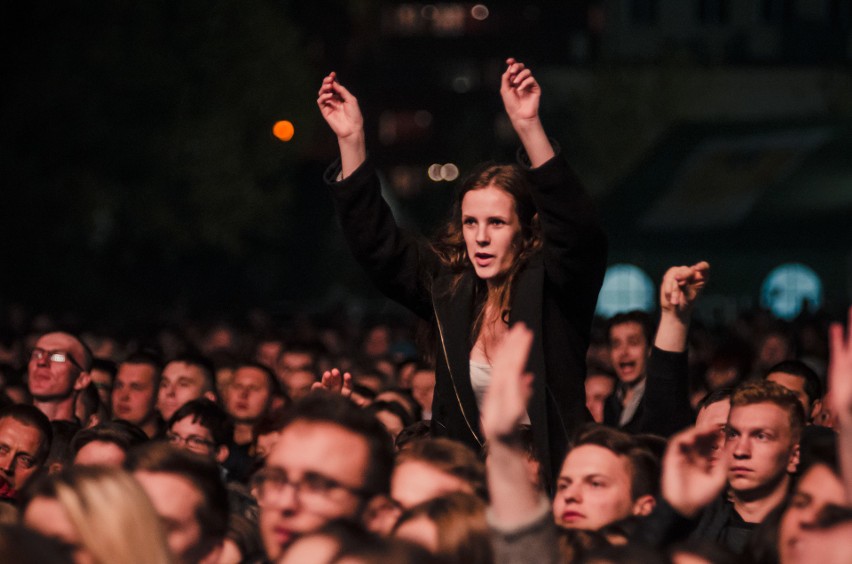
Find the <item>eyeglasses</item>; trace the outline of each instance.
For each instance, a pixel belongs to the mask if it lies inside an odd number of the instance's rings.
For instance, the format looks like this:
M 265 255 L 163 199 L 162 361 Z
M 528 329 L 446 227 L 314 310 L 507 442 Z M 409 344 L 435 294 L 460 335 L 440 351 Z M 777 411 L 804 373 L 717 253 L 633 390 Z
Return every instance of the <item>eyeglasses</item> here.
M 86 370 L 66 351 L 54 350 L 50 351 L 40 348 L 34 348 L 31 353 L 31 360 L 39 361 L 45 358 L 52 363 L 64 363 L 69 362 L 80 370 Z
M 169 432 L 166 435 L 167 440 L 172 444 L 178 446 L 185 445 L 190 450 L 196 451 L 209 452 L 215 445 L 213 442 L 197 435 L 191 435 L 187 437 L 183 437 L 175 433 Z
M 300 480 L 291 479 L 283 469 L 277 468 L 264 468 L 255 474 L 251 481 L 253 494 L 260 505 L 268 506 L 273 504 L 280 499 L 282 494 L 287 487 L 292 487 L 294 491 L 304 503 L 310 504 L 329 500 L 338 492 L 345 492 L 360 498 L 367 498 L 372 494 L 364 489 L 345 485 L 336 480 L 311 471 L 305 472 Z

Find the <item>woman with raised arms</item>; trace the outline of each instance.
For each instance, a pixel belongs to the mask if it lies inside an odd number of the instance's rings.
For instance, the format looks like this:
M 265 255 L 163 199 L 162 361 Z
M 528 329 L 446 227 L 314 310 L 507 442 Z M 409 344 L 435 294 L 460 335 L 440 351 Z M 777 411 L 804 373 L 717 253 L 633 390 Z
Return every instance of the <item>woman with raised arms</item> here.
M 584 398 L 585 358 L 592 319 L 606 264 L 606 241 L 587 193 L 547 135 L 538 116 L 541 88 L 529 69 L 510 57 L 501 79 L 500 93 L 508 116 L 523 146 L 516 164 L 481 164 L 460 186 L 450 220 L 435 241 L 430 242 L 399 229 L 381 193 L 379 181 L 366 149 L 363 120 L 356 98 L 330 74 L 323 80 L 318 99 L 319 110 L 339 140 L 340 160 L 326 174 L 342 227 L 354 255 L 383 293 L 434 324 L 436 336 L 436 381 L 432 420 L 433 434 L 457 439 L 477 449 L 486 441 L 480 429 L 479 409 L 490 379 L 491 353 L 513 323 L 522 321 L 535 333 L 528 368 L 534 377 L 528 415 L 536 451 L 549 487 L 556 473 L 573 429 L 590 420 Z

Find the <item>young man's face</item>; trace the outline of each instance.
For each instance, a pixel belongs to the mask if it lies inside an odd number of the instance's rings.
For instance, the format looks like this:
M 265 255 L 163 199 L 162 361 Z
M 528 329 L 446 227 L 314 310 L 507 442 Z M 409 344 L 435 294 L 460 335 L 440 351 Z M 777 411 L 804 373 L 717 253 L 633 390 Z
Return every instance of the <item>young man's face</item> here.
M 113 417 L 117 419 L 123 419 L 138 426 L 143 426 L 154 417 L 156 394 L 155 384 L 156 376 L 156 368 L 147 364 L 133 364 L 125 363 L 120 366 L 114 385 L 112 395 Z
M 268 456 L 262 473 L 263 485 L 254 491 L 260 506 L 260 532 L 269 560 L 276 560 L 293 541 L 301 535 L 315 531 L 332 520 L 340 518 L 358 520 L 365 501 L 362 491 L 370 462 L 367 441 L 360 435 L 336 424 L 327 422 L 297 421 L 285 428 Z
M 253 367 L 241 367 L 235 371 L 232 381 L 228 386 L 225 396 L 225 409 L 237 422 L 254 422 L 263 415 L 268 407 L 271 395 L 266 374 L 260 369 Z
M 637 381 L 645 375 L 646 364 L 650 349 L 641 324 L 637 322 L 630 321 L 610 327 L 610 354 L 612 365 L 620 381 L 626 384 L 631 384 Z
M 786 482 L 787 474 L 795 471 L 798 461 L 798 441 L 792 433 L 789 415 L 784 409 L 773 403 L 765 402 L 749 405 L 731 407 L 726 434 L 726 449 L 729 460 L 728 482 L 733 492 L 751 497 L 767 495 Z
M 174 361 L 167 364 L 163 370 L 159 388 L 157 406 L 164 420 L 168 421 L 177 410 L 187 402 L 202 397 L 208 390 L 204 373 L 199 366 L 178 361 Z
M 37 458 L 44 438 L 38 428 L 27 424 L 11 417 L 0 418 L 0 481 L 5 481 L 14 489 L 19 490 L 25 485 L 40 467 Z
M 189 415 L 176 421 L 170 426 L 167 437 L 172 443 L 179 447 L 204 456 L 214 459 L 218 462 L 223 462 L 223 460 L 219 460 L 217 456 L 218 452 L 213 435 L 210 429 L 202 425 L 198 420 L 194 420 L 192 416 Z
M 573 448 L 566 457 L 558 478 L 556 492 L 552 506 L 553 513 L 556 524 L 564 528 L 596 530 L 606 525 L 634 514 L 634 504 L 631 494 L 631 475 L 628 458 L 617 455 L 608 449 L 597 445 L 586 444 Z

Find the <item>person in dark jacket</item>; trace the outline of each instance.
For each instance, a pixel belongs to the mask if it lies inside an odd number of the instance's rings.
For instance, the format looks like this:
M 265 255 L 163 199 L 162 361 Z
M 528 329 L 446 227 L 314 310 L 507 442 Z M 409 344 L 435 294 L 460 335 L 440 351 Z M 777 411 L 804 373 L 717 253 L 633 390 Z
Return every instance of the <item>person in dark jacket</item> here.
M 612 363 L 619 380 L 615 393 L 605 401 L 604 423 L 634 434 L 652 434 L 667 437 L 691 424 L 694 417 L 689 401 L 687 350 L 687 336 L 693 308 L 707 281 L 710 266 L 705 260 L 691 266 L 673 266 L 666 271 L 660 286 L 660 321 L 652 344 L 650 318 L 643 312 L 631 312 L 614 316 L 609 323 L 608 334 Z
M 799 461 L 799 442 L 804 424 L 804 414 L 800 403 L 793 393 L 779 385 L 768 381 L 747 382 L 737 388 L 732 395 L 723 456 L 717 458 L 715 452 L 717 429 L 690 429 L 672 437 L 663 462 L 662 499 L 633 540 L 641 541 L 660 547 L 684 538 L 696 539 L 701 538 L 716 542 L 736 553 L 741 553 L 755 527 L 785 500 Z
M 535 447 L 550 486 L 557 471 L 569 437 L 578 426 L 590 420 L 584 397 L 585 356 L 589 341 L 591 322 L 606 263 L 606 241 L 591 203 L 580 182 L 545 133 L 539 117 L 540 87 L 530 71 L 513 59 L 508 59 L 500 89 L 506 112 L 524 148 L 519 165 L 481 165 L 461 186 L 451 220 L 437 241 L 431 244 L 400 229 L 381 195 L 380 183 L 367 153 L 362 118 L 356 98 L 330 74 L 324 79 L 317 101 L 323 116 L 337 136 L 341 159 L 326 175 L 345 235 L 354 255 L 384 293 L 432 323 L 436 330 L 436 383 L 431 427 L 436 435 L 451 437 L 478 449 L 484 442 L 479 411 L 490 377 L 491 355 L 512 324 L 522 320 L 535 334 L 528 369 L 536 375 L 528 415 L 533 432 Z

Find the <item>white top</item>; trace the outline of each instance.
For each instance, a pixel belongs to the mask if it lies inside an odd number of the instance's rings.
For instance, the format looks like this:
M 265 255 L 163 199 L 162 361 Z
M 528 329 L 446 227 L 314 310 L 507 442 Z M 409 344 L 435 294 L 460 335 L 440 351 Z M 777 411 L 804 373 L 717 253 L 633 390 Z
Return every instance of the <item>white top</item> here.
M 469 365 L 470 365 L 469 372 L 470 370 L 471 383 L 477 403 L 478 408 L 481 410 L 485 394 L 490 384 L 492 368 L 490 364 L 478 362 L 470 360 Z M 527 425 L 531 424 L 528 412 L 519 423 Z

